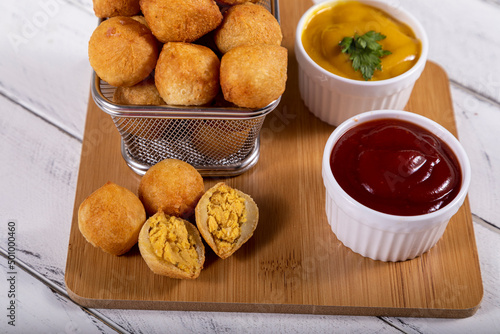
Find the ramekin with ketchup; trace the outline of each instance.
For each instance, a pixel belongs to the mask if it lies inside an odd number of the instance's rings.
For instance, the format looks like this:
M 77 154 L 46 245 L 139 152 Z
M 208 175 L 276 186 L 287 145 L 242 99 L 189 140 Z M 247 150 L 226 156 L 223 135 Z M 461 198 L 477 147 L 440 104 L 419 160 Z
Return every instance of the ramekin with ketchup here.
M 462 205 L 467 194 L 471 178 L 471 169 L 467 155 L 458 140 L 447 130 L 432 120 L 414 113 L 396 110 L 376 110 L 362 113 L 345 121 L 333 131 L 325 146 L 322 164 L 322 174 L 326 192 L 326 214 L 333 231 L 341 242 L 355 252 L 375 260 L 388 261 L 402 261 L 412 259 L 426 252 L 436 244 L 443 234 L 450 219 Z

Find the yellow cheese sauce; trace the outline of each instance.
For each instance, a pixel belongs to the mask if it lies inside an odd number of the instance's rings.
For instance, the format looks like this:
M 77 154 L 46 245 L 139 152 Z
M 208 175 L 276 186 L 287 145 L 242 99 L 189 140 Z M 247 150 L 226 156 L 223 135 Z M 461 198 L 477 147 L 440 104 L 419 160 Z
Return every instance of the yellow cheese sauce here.
M 407 71 L 417 62 L 421 52 L 421 44 L 410 27 L 396 20 L 380 9 L 354 1 L 346 1 L 330 6 L 326 6 L 313 13 L 304 27 L 302 35 L 302 42 L 305 50 L 312 59 L 319 65 L 330 72 L 343 77 L 356 80 L 364 80 L 360 71 L 354 71 L 348 54 L 342 53 L 339 44 L 344 37 L 354 37 L 355 33 L 362 35 L 369 31 L 379 32 L 387 37 L 379 42 L 383 49 L 392 53 L 381 58 L 382 71 L 376 70 L 371 80 L 383 80 L 397 76 Z
M 216 245 L 220 253 L 224 253 L 231 250 L 241 234 L 241 226 L 246 220 L 246 214 L 245 199 L 238 194 L 235 190 L 225 185 L 221 185 L 210 197 L 210 201 L 207 207 L 208 219 L 208 228 L 214 239 Z
M 185 272 L 195 272 L 199 267 L 198 254 L 195 247 L 195 242 L 193 237 L 189 235 L 185 225 L 182 219 L 173 216 L 163 215 L 156 215 L 151 218 L 149 234 L 150 241 L 156 255 L 166 261 L 174 265 Z

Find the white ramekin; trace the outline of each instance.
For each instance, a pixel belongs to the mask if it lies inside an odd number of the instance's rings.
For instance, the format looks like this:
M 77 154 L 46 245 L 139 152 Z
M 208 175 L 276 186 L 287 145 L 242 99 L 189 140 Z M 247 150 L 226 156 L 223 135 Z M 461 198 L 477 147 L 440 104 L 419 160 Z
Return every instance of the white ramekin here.
M 382 9 L 396 19 L 407 24 L 414 32 L 416 36 L 421 42 L 421 55 L 416 64 L 408 71 L 396 77 L 378 81 L 363 81 L 348 79 L 334 74 L 324 69 L 313 61 L 306 52 L 302 44 L 302 33 L 305 25 L 311 16 L 321 8 L 330 6 L 340 0 L 322 2 L 313 6 L 304 13 L 299 22 L 296 30 L 295 53 L 299 68 L 299 87 L 302 99 L 311 112 L 323 121 L 336 126 L 348 118 L 365 111 L 385 109 L 391 109 L 400 110 L 404 108 L 408 101 L 415 83 L 420 76 L 426 64 L 428 52 L 428 38 L 421 24 L 409 13 L 401 8 L 376 0 L 360 0 L 360 2 Z
M 391 110 L 379 110 L 362 113 L 347 120 L 335 129 L 329 138 L 325 146 L 322 163 L 322 175 L 326 191 L 326 215 L 333 232 L 342 243 L 353 251 L 371 259 L 385 261 L 402 261 L 412 259 L 426 252 L 437 243 L 443 234 L 450 219 L 462 205 L 467 194 L 471 178 L 471 170 L 469 160 L 462 146 L 456 138 L 442 126 L 427 118 L 411 112 Z M 400 119 L 416 124 L 431 132 L 445 142 L 455 154 L 459 162 L 462 174 L 462 182 L 460 191 L 454 199 L 446 206 L 434 212 L 426 214 L 413 216 L 399 216 L 382 213 L 369 208 L 356 201 L 343 190 L 335 179 L 331 170 L 330 159 L 332 150 L 338 139 L 348 130 L 362 123 L 378 119 Z

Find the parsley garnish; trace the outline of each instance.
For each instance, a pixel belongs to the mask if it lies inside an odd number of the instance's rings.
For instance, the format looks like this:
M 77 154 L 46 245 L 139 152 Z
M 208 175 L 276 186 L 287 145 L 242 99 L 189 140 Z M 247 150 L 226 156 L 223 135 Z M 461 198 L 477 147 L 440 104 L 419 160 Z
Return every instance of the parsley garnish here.
M 370 31 L 360 36 L 356 32 L 354 37 L 344 37 L 339 44 L 342 50 L 342 53 L 346 53 L 350 55 L 350 60 L 352 61 L 352 65 L 355 71 L 360 70 L 362 75 L 365 80 L 370 80 L 372 77 L 375 70 L 381 70 L 381 57 L 391 54 L 391 52 L 387 50 L 382 50 L 382 46 L 377 42 L 386 38 L 386 36 L 374 31 Z

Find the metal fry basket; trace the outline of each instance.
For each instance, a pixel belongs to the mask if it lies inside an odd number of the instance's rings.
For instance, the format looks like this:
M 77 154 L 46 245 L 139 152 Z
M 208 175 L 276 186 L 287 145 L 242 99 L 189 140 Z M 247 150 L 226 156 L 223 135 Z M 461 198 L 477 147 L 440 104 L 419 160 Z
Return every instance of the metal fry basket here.
M 101 80 L 94 72 L 91 87 L 93 99 L 99 108 L 110 115 L 121 136 L 121 153 L 128 166 L 137 173 L 142 175 L 153 165 L 166 158 L 180 159 L 192 165 L 204 176 L 232 176 L 241 174 L 255 165 L 259 158 L 259 134 L 266 115 L 276 108 L 280 101 L 280 97 L 262 109 L 254 110 L 232 107 L 196 107 L 119 105 L 111 102 L 116 88 Z M 257 3 L 269 10 L 279 22 L 279 13 L 278 0 L 262 0 Z

